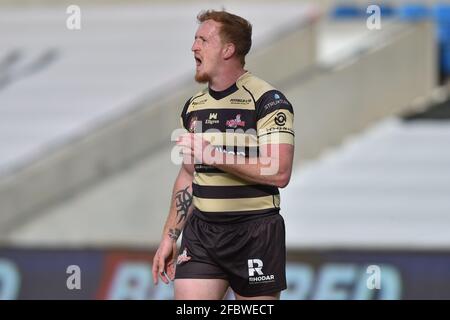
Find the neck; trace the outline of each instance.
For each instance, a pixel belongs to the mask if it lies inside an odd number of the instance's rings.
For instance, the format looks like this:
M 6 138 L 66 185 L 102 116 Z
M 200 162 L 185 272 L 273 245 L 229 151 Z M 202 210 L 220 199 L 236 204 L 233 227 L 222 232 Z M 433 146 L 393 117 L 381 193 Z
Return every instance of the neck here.
M 227 70 L 219 71 L 216 76 L 213 77 L 209 82 L 209 86 L 212 90 L 217 91 L 222 91 L 228 88 L 235 83 L 236 83 L 237 79 L 243 75 L 246 71 L 239 65 L 238 67 L 232 68 L 228 68 Z

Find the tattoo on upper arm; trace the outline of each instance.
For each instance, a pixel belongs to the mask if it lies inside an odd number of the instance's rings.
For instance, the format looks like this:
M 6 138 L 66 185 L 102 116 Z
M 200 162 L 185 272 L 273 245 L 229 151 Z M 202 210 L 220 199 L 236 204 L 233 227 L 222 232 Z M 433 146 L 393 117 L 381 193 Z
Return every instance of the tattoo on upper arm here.
M 179 237 L 181 233 L 181 230 L 176 228 L 174 229 L 169 229 L 169 233 L 168 234 L 170 238 L 176 241 Z
M 185 219 L 187 218 L 188 211 L 192 203 L 193 198 L 192 194 L 190 194 L 188 190 L 189 186 L 184 189 L 179 190 L 175 195 L 176 201 L 177 212 L 177 216 L 179 216 L 179 219 L 177 223 L 179 223 Z

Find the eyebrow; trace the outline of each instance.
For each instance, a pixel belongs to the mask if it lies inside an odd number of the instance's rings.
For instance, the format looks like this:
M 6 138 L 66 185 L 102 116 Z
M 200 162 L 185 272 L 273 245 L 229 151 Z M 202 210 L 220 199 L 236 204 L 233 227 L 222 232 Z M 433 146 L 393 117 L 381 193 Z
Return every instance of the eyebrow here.
M 195 36 L 194 39 L 198 39 L 199 38 L 203 40 L 204 41 L 206 41 L 206 38 L 203 36 Z

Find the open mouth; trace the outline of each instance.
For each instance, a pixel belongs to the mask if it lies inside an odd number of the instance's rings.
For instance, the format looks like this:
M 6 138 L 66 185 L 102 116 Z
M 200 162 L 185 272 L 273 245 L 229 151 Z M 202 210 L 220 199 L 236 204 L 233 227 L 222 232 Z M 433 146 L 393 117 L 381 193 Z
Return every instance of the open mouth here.
M 200 66 L 202 62 L 202 61 L 199 57 L 195 57 L 196 65 L 196 66 Z

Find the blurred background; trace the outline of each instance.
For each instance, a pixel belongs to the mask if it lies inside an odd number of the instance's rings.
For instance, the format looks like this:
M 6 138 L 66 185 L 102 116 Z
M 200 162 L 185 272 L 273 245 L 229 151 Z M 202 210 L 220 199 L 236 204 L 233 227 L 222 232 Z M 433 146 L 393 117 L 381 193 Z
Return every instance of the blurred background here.
M 172 287 L 152 284 L 151 265 L 168 211 L 172 187 L 179 167 L 171 162 L 171 133 L 179 124 L 179 116 L 185 101 L 200 88 L 193 80 L 195 64 L 190 50 L 197 25 L 196 16 L 202 9 L 222 9 L 243 16 L 253 24 L 253 45 L 246 68 L 283 91 L 295 109 L 296 150 L 294 172 L 289 186 L 281 191 L 281 211 L 287 226 L 288 286 L 281 299 L 450 299 L 450 102 L 449 98 L 450 52 L 450 3 L 435 1 L 241 1 L 237 2 L 203 1 L 0 1 L 0 299 L 172 299 Z M 81 273 L 80 283 L 74 280 L 77 267 Z

